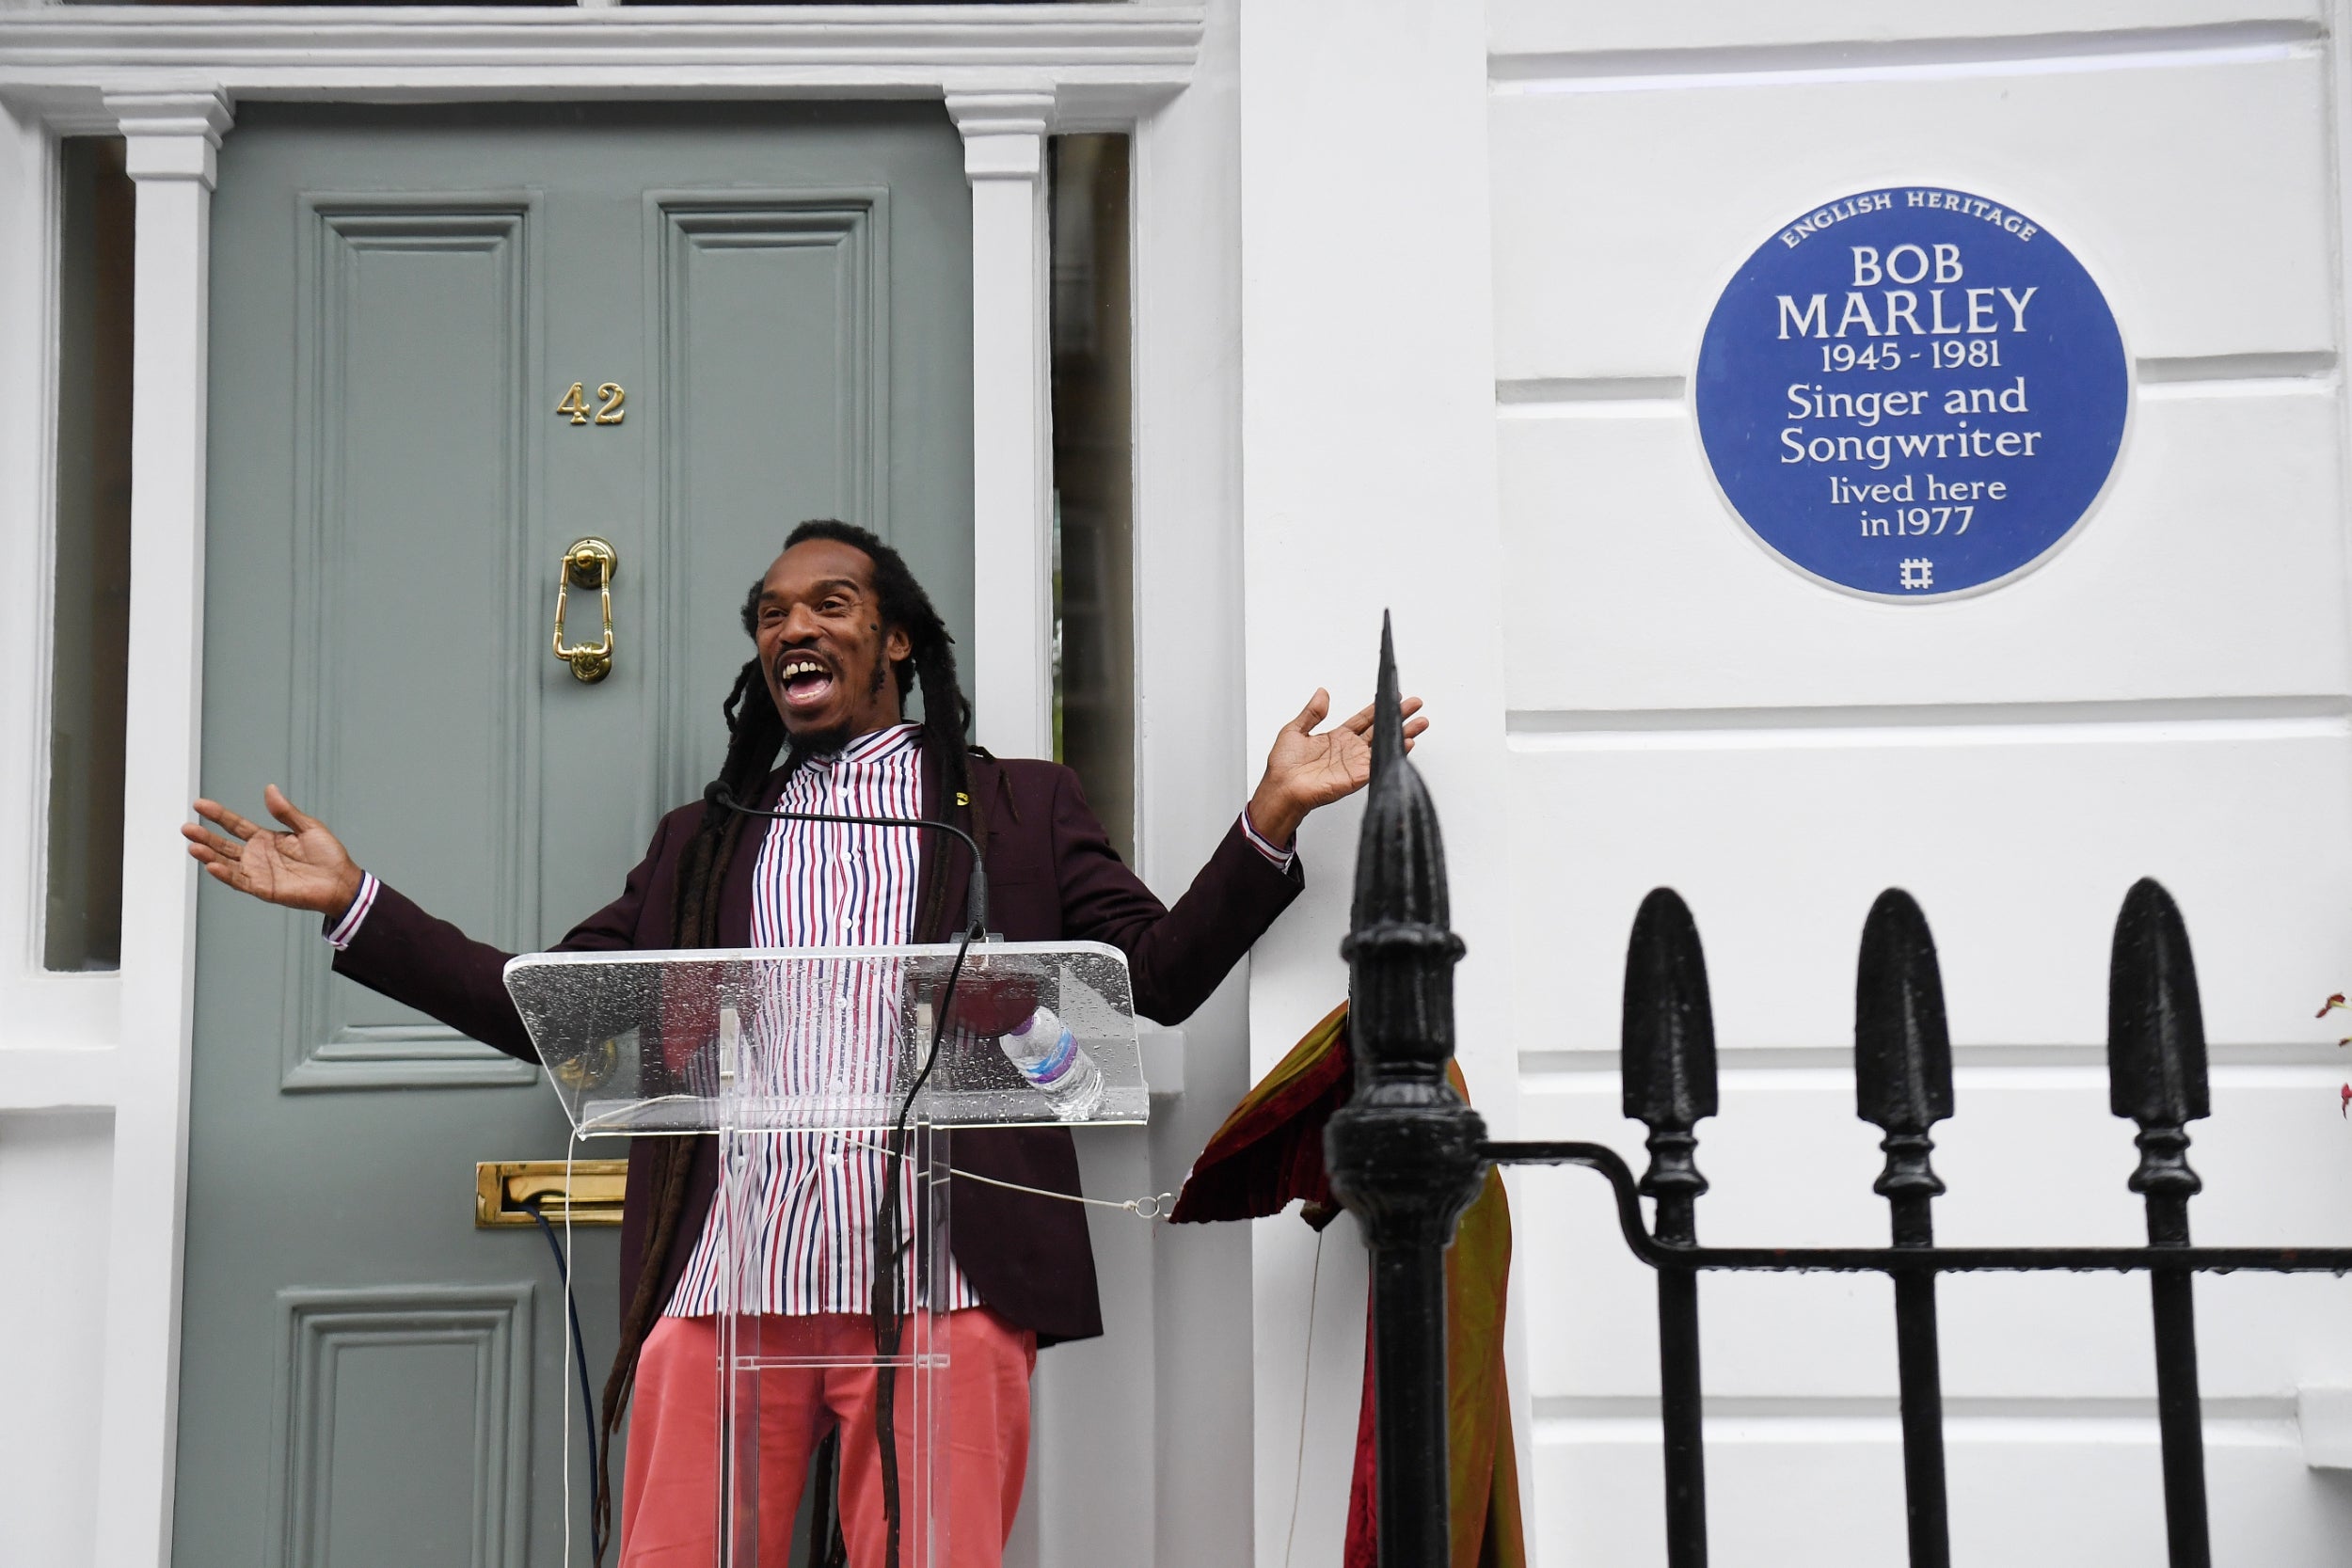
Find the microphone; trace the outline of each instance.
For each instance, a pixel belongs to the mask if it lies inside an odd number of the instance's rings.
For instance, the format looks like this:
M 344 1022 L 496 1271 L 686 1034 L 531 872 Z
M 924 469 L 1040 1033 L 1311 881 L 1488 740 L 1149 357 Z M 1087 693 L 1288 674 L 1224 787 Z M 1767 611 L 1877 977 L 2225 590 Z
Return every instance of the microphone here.
M 707 802 L 746 816 L 777 819 L 927 830 L 950 834 L 965 846 L 971 856 L 971 872 L 967 889 L 966 932 L 986 936 L 989 901 L 987 877 L 979 847 L 972 836 L 949 823 L 925 818 L 910 818 L 805 812 L 766 811 L 740 804 L 723 780 L 712 782 L 704 794 Z

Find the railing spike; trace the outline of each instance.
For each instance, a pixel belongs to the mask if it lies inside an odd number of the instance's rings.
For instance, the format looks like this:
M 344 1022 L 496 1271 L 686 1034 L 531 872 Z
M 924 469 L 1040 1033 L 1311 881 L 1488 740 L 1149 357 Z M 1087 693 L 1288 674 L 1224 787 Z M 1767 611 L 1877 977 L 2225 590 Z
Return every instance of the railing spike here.
M 1860 1117 L 1892 1135 L 1924 1136 L 1933 1125 L 1954 1114 L 1951 1054 L 1935 942 L 1916 900 L 1901 889 L 1886 889 L 1874 902 L 1865 925 L 1857 972 L 1855 1030 L 1857 1107 Z M 1889 1193 L 1883 1177 L 1878 1191 Z
M 1855 1028 L 1856 1098 L 1859 1117 L 1882 1128 L 1885 1164 L 1873 1190 L 1889 1199 L 1893 1243 L 1898 1248 L 1932 1247 L 1931 1201 L 1946 1189 L 1931 1168 L 1931 1127 L 1954 1112 L 1951 1053 L 1938 961 L 1931 932 L 1916 901 L 1903 889 L 1885 889 L 1875 901 L 1865 923 L 1857 969 Z M 1912 1568 L 1948 1568 L 1950 1553 L 1941 1403 L 1939 1334 L 1934 1275 L 1921 1272 L 1899 1275 L 1895 1282 L 1900 1417 L 1903 1432 L 1909 1558 Z
M 2153 879 L 2142 879 L 2128 891 L 2114 930 L 2109 988 L 2108 1045 L 2111 1111 L 2142 1126 L 2177 1128 L 2210 1115 L 2206 1048 L 2194 961 L 2180 909 L 2164 887 Z M 2136 1176 L 2133 1191 L 2148 1190 Z
M 2128 1184 L 2144 1197 L 2151 1248 L 2189 1246 L 2188 1201 L 2202 1186 L 2186 1157 L 2190 1140 L 2185 1123 L 2210 1115 L 2207 1055 L 2194 962 L 2184 920 L 2171 895 L 2153 879 L 2141 879 L 2128 891 L 2116 923 L 2109 976 L 2108 1053 L 2111 1111 L 2137 1123 L 2140 1161 Z M 2191 1271 L 2161 1268 L 2151 1270 L 2161 1460 L 2165 1486 L 2169 1559 L 2171 1568 L 2210 1568 L 2211 1559 Z
M 1691 911 L 1674 889 L 1660 887 L 1647 894 L 1636 916 L 1628 946 L 1623 993 L 1621 1070 L 1624 1113 L 1647 1126 L 1650 1163 L 1638 1190 L 1655 1199 L 1653 1235 L 1662 1243 L 1695 1245 L 1694 1200 L 1708 1188 L 1695 1163 L 1695 1122 L 1717 1113 L 1717 1070 L 1711 1010 L 1703 950 Z M 1705 1568 L 1708 1559 L 1699 1317 L 1695 1274 L 1673 1270 L 1659 1275 L 1660 1352 L 1668 1568 Z
M 1684 901 L 1670 888 L 1652 889 L 1640 907 L 1629 942 L 1624 983 L 1621 1054 L 1623 1114 L 1648 1127 L 1651 1161 L 1640 1190 L 1660 1201 L 1657 1232 L 1661 1240 L 1692 1241 L 1691 1205 L 1708 1186 L 1694 1163 L 1696 1121 L 1718 1114 L 1716 1053 L 1704 954 L 1694 922 Z

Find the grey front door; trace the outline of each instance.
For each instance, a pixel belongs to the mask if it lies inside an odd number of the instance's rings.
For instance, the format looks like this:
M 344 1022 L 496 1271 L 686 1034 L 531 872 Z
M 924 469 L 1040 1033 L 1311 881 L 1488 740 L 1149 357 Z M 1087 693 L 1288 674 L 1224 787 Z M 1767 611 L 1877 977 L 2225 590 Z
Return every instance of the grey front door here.
M 697 796 L 724 749 L 719 705 L 748 650 L 736 610 L 796 519 L 833 515 L 872 526 L 900 546 L 971 645 L 970 207 L 957 135 L 937 104 L 358 111 L 248 105 L 223 149 L 214 220 L 203 788 L 252 815 L 272 780 L 339 832 L 363 865 L 477 937 L 514 950 L 543 945 L 615 895 L 663 809 Z M 200 901 L 174 1557 L 183 1568 L 469 1568 L 560 1561 L 563 1423 L 570 1423 L 576 1501 L 586 1497 L 577 1387 L 564 1382 L 562 1304 L 549 1255 L 535 1232 L 472 1227 L 475 1161 L 563 1156 L 566 1129 L 539 1073 L 330 974 L 318 924 L 206 885 Z M 584 685 L 548 647 L 559 556 L 591 533 L 617 546 L 611 676 Z M 612 1232 L 580 1234 L 580 1301 L 596 1385 L 614 1339 Z M 573 594 L 568 638 L 597 639 L 596 595 Z

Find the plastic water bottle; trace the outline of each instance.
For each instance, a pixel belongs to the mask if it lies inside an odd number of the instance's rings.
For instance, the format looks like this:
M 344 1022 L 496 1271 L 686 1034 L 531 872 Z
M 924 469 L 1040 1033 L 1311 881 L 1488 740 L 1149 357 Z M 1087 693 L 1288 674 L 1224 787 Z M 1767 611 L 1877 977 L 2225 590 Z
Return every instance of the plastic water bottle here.
M 1030 1085 L 1045 1096 L 1061 1120 L 1077 1121 L 1089 1117 L 1102 1103 L 1104 1085 L 1099 1067 L 1076 1040 L 1072 1031 L 1048 1008 L 1040 1006 L 1027 1020 L 999 1039 L 1005 1053 Z

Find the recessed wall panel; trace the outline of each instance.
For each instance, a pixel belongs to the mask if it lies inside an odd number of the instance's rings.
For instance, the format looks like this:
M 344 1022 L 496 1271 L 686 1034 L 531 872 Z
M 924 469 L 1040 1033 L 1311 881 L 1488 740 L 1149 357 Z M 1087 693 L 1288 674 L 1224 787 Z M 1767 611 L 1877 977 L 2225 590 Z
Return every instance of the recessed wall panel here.
M 2341 718 L 2135 725 L 2019 724 L 1978 729 L 1798 730 L 1513 737 L 1512 774 L 1517 921 L 1512 964 L 1516 1038 L 1576 1052 L 1615 1048 L 1624 945 L 1639 900 L 1655 885 L 1674 885 L 1690 904 L 1706 945 L 1720 1039 L 1727 1051 L 1851 1043 L 1854 947 L 1872 898 L 1892 884 L 1918 898 L 1939 943 L 1954 1039 L 2018 1046 L 2104 1044 L 2107 953 L 2120 901 L 2138 877 L 2157 877 L 2178 900 L 2195 948 L 2208 1038 L 2219 1044 L 2331 1046 L 2343 1030 L 2311 1015 L 2325 996 L 2352 987 L 2352 746 Z
M 2143 385 L 2123 455 L 2106 496 L 2057 554 L 2015 582 L 1981 595 L 1927 607 L 1867 601 L 1804 579 L 1750 535 L 1713 485 L 1684 403 L 1507 407 L 1498 432 L 1510 654 L 1507 704 L 1518 715 L 1575 715 L 1530 721 L 1603 724 L 1612 710 L 1681 710 L 1702 724 L 1713 709 L 2197 700 L 2343 694 L 2352 657 L 2346 643 L 2336 396 L 2329 383 L 2296 381 L 2224 388 Z
M 1815 204 L 1859 191 L 1919 181 L 2009 202 L 2064 241 L 2106 293 L 2131 355 L 2164 357 L 2333 352 L 2333 230 L 2323 55 L 2315 42 L 2238 64 L 2154 60 L 2139 68 L 1890 79 L 1779 81 L 1769 71 L 1682 90 L 1498 92 L 1491 105 L 1498 378 L 1660 377 L 1689 374 L 1708 311 L 1734 269 L 1759 245 Z
M 1953 1561 L 2078 1568 L 2143 1568 L 2165 1560 L 2162 1484 L 2153 1405 L 2116 1414 L 2057 1403 L 1981 1413 L 1947 1409 L 1946 1451 Z M 1788 1568 L 1791 1564 L 1901 1562 L 1904 1553 L 1902 1457 L 1897 1415 L 1886 1405 L 1729 1414 L 1708 1424 L 1708 1561 L 1718 1568 Z M 1662 1485 L 1654 1418 L 1538 1415 L 1534 1423 L 1531 1513 L 1549 1564 L 1600 1568 L 1664 1561 Z M 2231 1568 L 2334 1562 L 2352 1522 L 2352 1503 L 2333 1475 L 2305 1468 L 2289 1402 L 2272 1402 L 2206 1425 L 2206 1469 L 2216 1563 Z
M 1706 60 L 1722 51 L 1837 43 L 1847 48 L 1810 60 L 1827 66 L 1876 47 L 1915 45 L 1898 57 L 1921 61 L 1980 58 L 1991 49 L 2014 57 L 2125 49 L 2151 34 L 2168 49 L 2240 47 L 2317 30 L 2326 13 L 2316 0 L 2140 0 L 2125 8 L 2106 0 L 1948 0 L 1892 7 L 1873 0 L 1813 0 L 1762 7 L 1740 0 L 1689 0 L 1672 7 L 1622 5 L 1609 0 L 1488 0 L 1488 45 L 1507 71 L 1514 55 L 1619 51 L 1657 52 L 1667 59 L 1605 61 L 1612 71 L 1677 69 L 1677 57 Z

